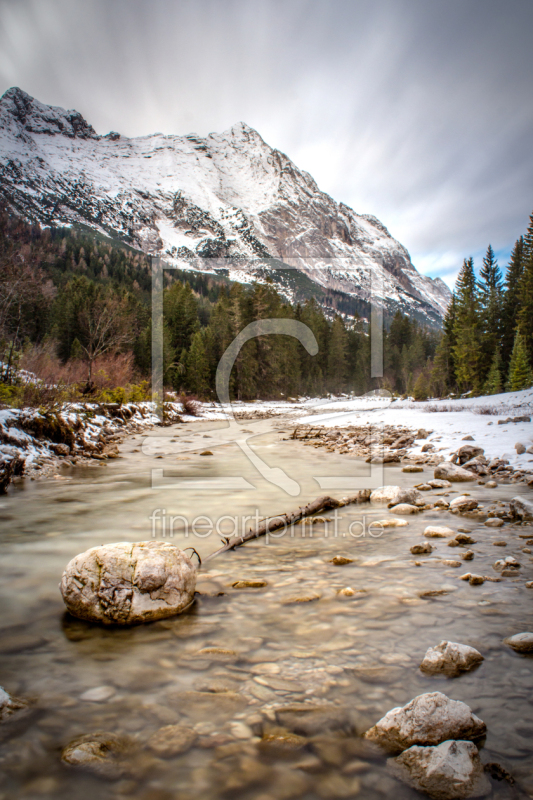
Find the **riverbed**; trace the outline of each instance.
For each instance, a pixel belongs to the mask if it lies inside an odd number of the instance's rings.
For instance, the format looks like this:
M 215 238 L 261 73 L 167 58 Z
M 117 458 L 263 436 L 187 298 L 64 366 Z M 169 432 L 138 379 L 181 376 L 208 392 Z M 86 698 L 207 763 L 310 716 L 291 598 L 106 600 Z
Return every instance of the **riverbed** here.
M 296 496 L 265 479 L 237 445 L 222 441 L 223 423 L 199 421 L 129 437 L 120 447 L 120 458 L 93 466 L 62 468 L 55 479 L 18 483 L 0 502 L 1 535 L 0 584 L 0 684 L 13 695 L 33 698 L 32 711 L 18 723 L 5 727 L 0 740 L 0 799 L 138 798 L 142 800 L 325 798 L 362 796 L 366 800 L 420 797 L 387 775 L 385 759 L 359 736 L 387 712 L 424 692 L 439 691 L 467 703 L 489 728 L 481 760 L 501 763 L 516 779 L 523 797 L 533 796 L 533 656 L 520 656 L 502 643 L 503 638 L 531 628 L 533 591 L 524 585 L 533 579 L 532 557 L 522 552 L 533 527 L 515 524 L 492 530 L 476 520 L 433 509 L 407 519 L 407 527 L 380 530 L 369 523 L 391 516 L 386 508 L 350 505 L 320 516 L 326 521 L 297 526 L 218 557 L 200 569 L 195 604 L 181 616 L 126 630 L 97 627 L 67 616 L 57 587 L 67 561 L 89 547 L 117 541 L 144 541 L 154 537 L 195 549 L 202 559 L 220 546 L 220 536 L 246 530 L 252 520 L 292 510 L 322 494 L 345 496 L 346 479 L 368 479 L 370 465 L 349 456 L 314 450 L 288 438 L 292 423 L 279 418 L 265 422 L 249 443 L 265 465 L 282 470 L 301 489 Z M 104 780 L 61 763 L 61 749 L 77 736 L 100 731 L 124 735 L 137 750 L 130 767 L 117 780 Z M 425 676 L 418 668 L 427 648 L 445 639 L 473 646 L 485 656 L 479 669 L 455 679 Z M 453 568 L 442 562 L 462 555 L 444 539 L 432 540 L 433 554 L 415 558 L 409 552 L 429 523 L 471 530 L 475 560 Z M 196 742 L 183 754 L 163 758 L 145 745 L 161 727 L 179 722 L 195 730 Z M 466 571 L 497 577 L 492 565 L 503 554 L 521 561 L 520 577 L 473 586 L 459 578 Z M 484 505 L 532 490 L 504 484 L 492 490 L 473 482 L 465 488 Z M 410 487 L 434 476 L 431 471 L 407 475 L 398 464 L 385 467 L 383 483 Z M 321 491 L 317 477 L 338 476 L 340 490 Z M 316 725 L 300 719 L 310 707 L 324 709 Z M 494 797 L 508 797 L 509 785 L 494 782 Z M 352 560 L 340 567 L 330 562 L 337 554 Z M 465 490 L 464 484 L 446 492 L 450 499 Z M 263 584 L 257 588 L 235 588 L 237 582 Z

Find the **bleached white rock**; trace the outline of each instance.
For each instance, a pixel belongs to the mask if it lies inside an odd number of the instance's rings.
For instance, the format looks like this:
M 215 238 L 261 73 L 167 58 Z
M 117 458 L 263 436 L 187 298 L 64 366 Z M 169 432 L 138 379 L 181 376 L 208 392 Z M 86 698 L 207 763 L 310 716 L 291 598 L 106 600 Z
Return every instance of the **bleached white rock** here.
M 477 747 L 471 741 L 446 741 L 435 747 L 413 746 L 395 758 L 388 760 L 387 766 L 390 773 L 411 787 L 428 795 L 433 800 L 465 800 L 484 796 L 491 792 L 490 782 L 484 772 Z
M 370 494 L 370 502 L 376 504 L 386 504 L 391 507 L 400 504 L 414 504 L 422 498 L 421 494 L 417 489 L 411 488 L 403 488 L 399 486 L 392 485 L 388 486 L 383 486 L 376 489 Z
M 191 604 L 194 598 L 196 579 L 196 569 L 188 556 L 175 546 L 165 542 L 150 541 L 137 543 L 121 542 L 92 548 L 72 559 L 63 573 L 60 588 L 65 603 L 70 613 L 77 617 L 106 624 L 133 624 L 172 616 L 181 612 Z
M 450 676 L 454 676 L 472 669 L 484 660 L 484 658 L 479 651 L 472 647 L 458 643 L 443 640 L 439 645 L 428 649 L 420 666 L 421 671 L 430 674 L 443 673 Z
M 475 715 L 465 703 L 451 699 L 440 692 L 432 692 L 417 696 L 405 706 L 394 708 L 365 733 L 365 737 L 392 753 L 398 753 L 414 745 L 436 745 L 449 739 L 477 739 L 486 732 L 486 724 Z
M 434 471 L 434 478 L 446 480 L 453 482 L 463 482 L 475 480 L 477 479 L 477 475 L 450 462 L 443 462 L 437 466 Z

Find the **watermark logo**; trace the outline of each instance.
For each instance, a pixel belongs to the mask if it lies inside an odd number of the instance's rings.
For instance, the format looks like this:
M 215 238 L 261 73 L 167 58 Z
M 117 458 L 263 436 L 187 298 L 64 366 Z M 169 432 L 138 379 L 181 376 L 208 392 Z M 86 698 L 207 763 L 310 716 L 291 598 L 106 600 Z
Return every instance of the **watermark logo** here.
M 230 381 L 232 369 L 243 346 L 251 339 L 268 335 L 281 335 L 295 337 L 312 357 L 320 351 L 314 333 L 308 326 L 298 320 L 274 318 L 257 320 L 249 324 L 238 334 L 225 351 L 217 367 L 216 378 L 216 390 L 220 408 L 224 413 L 227 425 L 225 429 L 212 431 L 215 441 L 210 441 L 209 448 L 234 443 L 246 457 L 258 476 L 293 497 L 300 495 L 301 488 L 296 476 L 277 466 L 269 466 L 253 447 L 250 440 L 265 430 L 257 421 L 246 421 L 253 430 L 243 431 L 234 413 L 230 395 Z M 163 415 L 163 274 L 165 269 L 173 269 L 159 258 L 152 258 L 152 385 L 153 399 L 161 419 Z M 152 473 L 152 488 L 183 488 L 198 490 L 211 490 L 246 491 L 256 489 L 247 476 L 214 476 L 199 478 L 170 478 L 163 469 L 153 468 Z M 383 307 L 379 299 L 383 297 L 383 274 L 369 269 L 370 283 L 369 297 L 371 310 L 369 324 L 371 377 L 383 376 Z M 374 488 L 383 484 L 383 465 L 378 456 L 369 465 L 369 474 L 365 476 L 335 475 L 317 475 L 315 480 L 321 490 L 353 492 L 365 488 Z M 391 401 L 390 392 L 378 391 L 364 396 L 367 407 L 386 407 Z M 336 401 L 331 401 L 329 412 L 327 403 L 322 401 L 321 406 L 330 423 L 342 425 L 347 412 L 335 412 Z M 380 439 L 380 422 L 376 421 L 373 431 L 374 439 Z M 349 264 L 333 264 L 332 268 L 337 267 L 349 272 Z M 156 443 L 152 436 L 149 444 L 153 448 Z M 296 269 L 286 264 L 285 269 Z M 279 261 L 274 268 L 279 269 Z

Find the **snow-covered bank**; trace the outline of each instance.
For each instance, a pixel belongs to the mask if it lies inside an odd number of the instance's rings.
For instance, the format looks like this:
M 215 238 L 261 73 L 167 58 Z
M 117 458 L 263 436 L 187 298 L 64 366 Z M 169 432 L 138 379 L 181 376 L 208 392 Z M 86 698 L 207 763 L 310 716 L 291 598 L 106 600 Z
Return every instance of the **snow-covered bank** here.
M 466 436 L 471 436 L 474 443 L 484 449 L 487 459 L 498 458 L 506 459 L 516 469 L 533 471 L 533 453 L 524 452 L 520 454 L 515 449 L 515 444 L 522 444 L 526 450 L 533 447 L 533 422 L 524 420 L 515 422 L 509 420 L 519 417 L 531 417 L 533 409 L 533 388 L 517 392 L 455 400 L 441 400 L 416 403 L 409 400 L 388 401 L 384 398 L 374 400 L 370 396 L 315 405 L 313 414 L 299 419 L 299 424 L 335 428 L 367 425 L 376 428 L 381 425 L 391 425 L 416 431 L 423 428 L 430 433 L 428 437 L 417 441 L 408 449 L 411 456 L 421 455 L 424 447 L 426 452 L 437 454 L 446 461 L 457 449 L 461 440 Z M 428 448 L 428 444 L 433 445 L 434 449 Z
M 117 456 L 117 443 L 125 435 L 149 428 L 160 423 L 152 402 L 122 404 L 103 404 L 85 403 L 67 404 L 57 411 L 41 411 L 34 409 L 17 409 L 11 408 L 0 410 L 0 489 L 5 490 L 9 482 L 15 477 L 25 475 L 32 478 L 48 476 L 55 472 L 60 461 L 67 461 L 74 464 L 91 459 L 104 460 Z M 168 423 L 183 421 L 180 404 L 166 403 L 164 408 Z

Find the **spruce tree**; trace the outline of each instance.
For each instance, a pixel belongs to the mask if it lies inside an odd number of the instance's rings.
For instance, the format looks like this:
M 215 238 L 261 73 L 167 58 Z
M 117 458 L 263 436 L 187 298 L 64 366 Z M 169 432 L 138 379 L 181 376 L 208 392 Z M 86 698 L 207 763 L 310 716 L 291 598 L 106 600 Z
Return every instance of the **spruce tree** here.
M 523 260 L 524 240 L 522 236 L 515 242 L 505 279 L 505 288 L 502 305 L 502 347 L 501 354 L 504 367 L 508 367 L 513 347 L 517 325 L 517 318 L 520 308 L 520 288 L 523 269 Z
M 481 348 L 480 309 L 478 288 L 474 270 L 473 258 L 469 258 L 464 261 L 456 283 L 456 312 L 453 332 L 455 339 L 453 351 L 456 381 L 461 391 L 478 391 L 480 386 Z
M 340 316 L 336 316 L 332 324 L 328 356 L 328 387 L 332 392 L 336 394 L 344 390 L 345 386 L 347 362 L 347 335 L 343 320 Z
M 499 348 L 496 348 L 487 378 L 483 388 L 483 394 L 490 395 L 498 394 L 503 391 L 501 371 L 501 358 Z
M 493 249 L 489 243 L 480 273 L 479 290 L 481 313 L 481 377 L 488 375 L 489 366 L 496 351 L 500 347 L 502 308 L 502 276 Z M 486 365 L 485 370 L 482 365 Z
M 209 364 L 204 345 L 202 333 L 197 331 L 192 338 L 187 360 L 187 382 L 190 389 L 193 392 L 199 397 L 206 397 L 209 392 Z
M 520 331 L 517 331 L 514 344 L 509 371 L 509 375 L 506 390 L 509 391 L 521 391 L 519 390 L 530 388 L 533 383 L 533 375 L 529 363 L 527 352 L 524 341 Z

